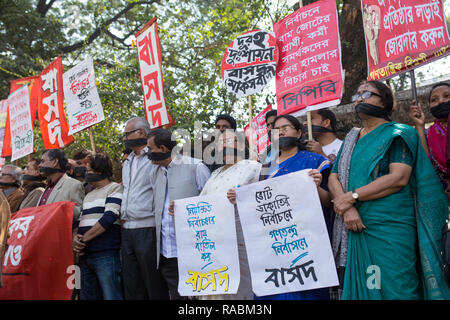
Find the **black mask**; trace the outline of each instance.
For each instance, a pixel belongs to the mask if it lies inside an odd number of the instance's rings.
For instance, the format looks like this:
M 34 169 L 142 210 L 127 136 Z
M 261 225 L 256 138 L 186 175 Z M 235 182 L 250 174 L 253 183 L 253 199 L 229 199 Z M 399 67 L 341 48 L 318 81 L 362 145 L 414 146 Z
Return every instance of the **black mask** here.
M 125 147 L 126 148 L 130 149 L 136 147 L 145 146 L 147 143 L 147 139 L 143 138 L 138 138 L 136 139 L 129 139 L 124 141 Z
M 64 173 L 65 171 L 65 170 L 57 168 L 47 167 L 40 167 L 40 172 L 43 173 L 53 174 L 54 173 Z
M 279 148 L 280 150 L 287 147 L 292 147 L 299 146 L 299 139 L 295 137 L 280 137 L 278 141 L 279 143 Z
M 22 176 L 23 180 L 28 181 L 43 181 L 45 178 L 41 176 L 25 175 Z
M 450 101 L 449 101 L 442 103 L 435 107 L 431 108 L 430 109 L 431 114 L 437 119 L 447 119 L 450 112 Z
M 148 152 L 147 154 L 148 158 L 152 161 L 162 161 L 167 159 L 171 156 L 171 152 L 165 152 L 167 153 L 159 152 Z
M 86 173 L 87 168 L 83 166 L 78 166 L 80 167 L 74 167 L 73 171 L 73 175 L 76 177 L 84 177 Z
M 109 177 L 105 174 L 101 174 L 87 173 L 85 175 L 85 182 L 89 183 L 93 182 L 97 182 L 108 178 Z
M 312 125 L 312 132 L 317 133 L 335 133 L 335 131 L 322 126 Z
M 18 189 L 19 185 L 17 182 L 0 182 L 0 186 L 9 187 L 17 187 Z
M 386 109 L 371 104 L 365 103 L 360 103 L 356 105 L 355 110 L 358 113 L 362 113 L 370 116 L 379 118 L 388 119 L 389 115 Z

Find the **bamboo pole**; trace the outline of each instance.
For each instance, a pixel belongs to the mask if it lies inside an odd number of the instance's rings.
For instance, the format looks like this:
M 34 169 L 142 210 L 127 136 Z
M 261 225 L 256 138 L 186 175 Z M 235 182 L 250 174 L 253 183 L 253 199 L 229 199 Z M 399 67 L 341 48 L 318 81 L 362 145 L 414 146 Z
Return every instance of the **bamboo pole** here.
M 257 159 L 254 157 L 253 140 L 253 123 L 252 125 L 253 119 L 253 113 L 252 96 L 250 95 L 248 96 L 249 112 L 249 140 L 250 158 L 251 160 Z
M 88 129 L 89 135 L 91 146 L 92 151 L 94 155 L 96 154 L 96 150 L 95 145 L 93 134 L 92 127 L 89 127 Z

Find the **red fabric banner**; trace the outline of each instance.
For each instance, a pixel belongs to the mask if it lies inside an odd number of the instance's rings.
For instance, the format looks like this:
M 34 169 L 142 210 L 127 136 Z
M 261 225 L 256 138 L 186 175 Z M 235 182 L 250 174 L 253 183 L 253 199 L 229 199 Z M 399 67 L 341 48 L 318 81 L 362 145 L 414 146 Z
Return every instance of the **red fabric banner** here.
M 399 1 L 377 0 L 361 0 L 366 46 L 368 70 L 368 80 L 374 80 L 387 79 L 443 57 L 449 54 L 450 43 L 442 0 L 417 0 Z
M 320 0 L 303 7 L 273 25 L 277 40 L 278 50 L 280 55 L 276 72 L 276 83 L 277 109 L 278 115 L 285 114 L 301 115 L 306 112 L 339 104 L 342 96 L 343 86 L 343 73 L 341 62 L 340 42 L 337 17 L 336 0 Z
M 10 236 L 8 242 L 9 246 L 4 257 L 2 274 L 3 286 L 0 290 L 0 300 L 70 300 L 73 290 L 69 288 L 71 274 L 67 270 L 72 270 L 74 263 L 72 247 L 72 217 L 75 204 L 68 201 L 64 201 L 37 207 L 23 209 L 12 214 L 9 228 Z
M 30 108 L 31 114 L 32 126 L 34 129 L 34 123 L 36 114 L 38 107 L 39 98 L 40 80 L 40 76 L 29 77 L 20 79 L 16 79 L 11 81 L 10 94 L 14 92 L 21 87 L 27 83 L 30 97 Z M 5 134 L 3 144 L 1 156 L 4 157 L 11 156 L 12 153 L 11 144 L 10 123 L 9 112 L 8 112 L 6 120 Z
M 63 100 L 64 100 L 63 87 L 63 71 L 62 58 L 58 57 L 45 69 L 40 74 L 41 83 L 39 93 L 38 113 L 41 133 L 43 140 L 45 149 L 53 149 L 66 147 L 74 141 L 73 137 L 68 135 L 69 129 L 65 114 Z
M 158 26 L 155 17 L 150 21 L 136 34 L 137 46 L 137 51 L 138 55 L 142 86 L 144 97 L 145 116 L 152 129 L 167 125 L 169 126 L 173 124 L 167 110 L 163 89 L 162 58 L 160 41 L 158 33 Z
M 264 149 L 268 147 L 270 143 L 268 134 L 268 130 L 265 118 L 266 113 L 272 110 L 272 105 L 268 105 L 266 108 L 255 117 L 254 117 L 252 122 L 253 136 L 253 143 L 256 144 L 257 149 L 257 153 L 260 154 Z M 249 142 L 250 142 L 250 132 L 249 123 L 244 127 L 244 131 Z

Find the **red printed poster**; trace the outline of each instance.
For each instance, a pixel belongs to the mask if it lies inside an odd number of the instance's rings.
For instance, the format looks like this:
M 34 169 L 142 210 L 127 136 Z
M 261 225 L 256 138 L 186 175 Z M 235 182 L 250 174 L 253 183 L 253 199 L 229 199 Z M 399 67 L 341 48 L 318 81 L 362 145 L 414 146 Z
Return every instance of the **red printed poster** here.
M 72 217 L 75 203 L 64 201 L 37 207 L 23 209 L 12 214 L 9 229 L 10 237 L 8 241 L 9 246 L 5 254 L 3 265 L 3 286 L 0 290 L 0 300 L 70 300 L 73 291 L 71 277 L 73 275 L 74 263 L 72 247 Z
M 0 101 L 0 150 L 2 150 L 5 138 L 5 133 L 6 121 L 8 110 L 8 101 L 9 100 L 5 99 Z M 0 157 L 0 169 L 4 162 L 4 157 Z
M 374 80 L 387 79 L 405 71 L 413 69 L 448 55 L 450 43 L 442 1 L 438 0 L 410 0 L 406 1 L 388 0 L 361 0 L 366 45 L 368 72 L 368 80 Z
M 344 76 L 341 63 L 341 53 L 336 4 L 335 0 L 320 0 L 303 7 L 273 25 L 280 54 L 276 75 L 277 111 L 279 115 L 284 114 L 302 115 L 307 111 L 315 110 L 339 104 L 342 96 Z
M 38 107 L 39 96 L 40 82 L 40 76 L 29 77 L 20 79 L 16 79 L 11 81 L 10 94 L 14 92 L 18 89 L 22 87 L 23 85 L 28 84 L 29 95 L 30 99 L 30 106 L 31 112 L 32 128 L 34 128 L 34 123 L 36 114 Z M 2 152 L 2 157 L 12 156 L 11 142 L 10 127 L 10 123 L 9 112 L 5 119 L 5 133 L 3 146 L 0 149 Z
M 162 59 L 160 41 L 158 33 L 156 18 L 154 18 L 149 22 L 136 35 L 138 56 L 144 99 L 145 114 L 151 128 L 157 128 L 171 123 L 171 119 L 168 113 L 164 97 L 163 86 Z
M 41 72 L 40 77 L 41 81 L 40 86 L 40 92 L 38 109 L 38 113 L 41 133 L 43 140 L 45 149 L 53 149 L 66 147 L 74 141 L 73 137 L 68 135 L 69 129 L 64 110 L 63 77 L 63 71 L 62 58 L 58 57 L 45 69 Z
M 251 30 L 239 36 L 228 46 L 223 57 L 221 67 L 222 80 L 224 81 L 227 90 L 239 97 L 244 97 L 261 91 L 275 75 L 276 66 L 278 58 L 278 52 L 275 37 L 271 34 L 265 31 L 259 30 Z
M 254 117 L 252 122 L 253 134 L 253 143 L 256 143 L 257 153 L 259 154 L 268 147 L 270 143 L 268 134 L 268 130 L 265 118 L 266 113 L 272 110 L 272 106 L 268 105 L 266 108 L 255 117 Z M 244 131 L 249 142 L 250 142 L 250 136 L 249 123 L 244 127 Z

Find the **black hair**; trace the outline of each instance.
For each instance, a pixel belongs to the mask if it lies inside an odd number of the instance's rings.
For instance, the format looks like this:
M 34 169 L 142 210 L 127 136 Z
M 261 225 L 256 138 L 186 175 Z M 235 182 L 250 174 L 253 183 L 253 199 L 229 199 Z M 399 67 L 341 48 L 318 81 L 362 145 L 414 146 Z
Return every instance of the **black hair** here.
M 108 155 L 104 153 L 98 153 L 94 155 L 90 154 L 88 160 L 89 158 L 91 169 L 95 172 L 97 172 L 103 175 L 106 175 L 109 179 L 112 177 L 113 173 L 113 167 L 112 162 Z
M 372 81 L 366 81 L 362 84 L 366 83 L 371 85 L 375 87 L 378 91 L 381 97 L 382 98 L 380 98 L 383 104 L 385 109 L 390 116 L 394 110 L 394 96 L 392 90 L 386 85 L 383 82 L 374 80 Z
M 216 125 L 219 120 L 224 120 L 230 123 L 231 129 L 235 130 L 237 129 L 237 125 L 236 121 L 233 117 L 228 114 L 220 114 L 216 119 L 215 123 Z
M 70 169 L 70 164 L 69 166 L 68 160 L 66 156 L 64 151 L 60 149 L 48 149 L 43 152 L 43 154 L 47 154 L 47 155 L 51 161 L 52 160 L 57 159 L 59 167 L 63 170 L 66 171 Z
M 132 154 L 130 153 L 134 150 L 127 148 L 122 151 L 123 155 L 127 155 Z
M 92 155 L 93 154 L 90 150 L 84 149 L 82 150 L 77 152 L 73 155 L 72 159 L 75 160 L 81 160 L 86 158 L 87 157 Z
M 446 82 L 441 82 L 436 84 L 431 88 L 428 99 L 429 104 L 430 103 L 432 94 L 435 89 L 441 86 L 446 86 L 450 87 L 450 84 Z
M 274 116 L 276 117 L 277 115 L 277 111 L 278 110 L 274 109 L 269 111 L 265 114 L 265 119 L 267 125 L 268 118 Z
M 165 146 L 171 151 L 177 145 L 177 141 L 172 141 L 172 132 L 166 129 L 158 128 L 160 129 L 155 129 L 151 131 L 148 137 L 149 140 L 152 137 L 154 137 L 154 141 L 155 145 L 159 148 L 164 145 Z
M 337 122 L 335 114 L 330 110 L 326 108 L 322 109 L 320 109 L 319 108 L 318 113 L 322 118 L 324 120 L 330 120 L 331 129 L 334 131 L 336 131 L 336 124 Z

